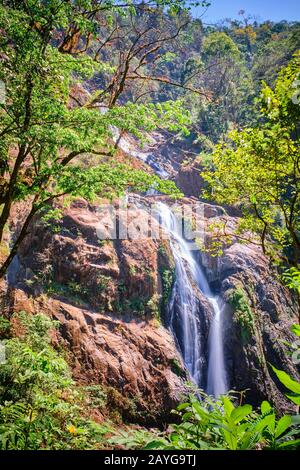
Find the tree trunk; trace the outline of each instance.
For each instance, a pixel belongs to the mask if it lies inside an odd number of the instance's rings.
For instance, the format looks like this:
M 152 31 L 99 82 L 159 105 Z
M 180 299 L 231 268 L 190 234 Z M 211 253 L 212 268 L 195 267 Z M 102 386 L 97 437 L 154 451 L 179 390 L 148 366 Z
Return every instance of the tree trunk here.
M 26 155 L 26 146 L 24 143 L 20 148 L 10 179 L 8 189 L 5 198 L 4 206 L 0 218 L 0 243 L 2 242 L 4 229 L 6 223 L 9 217 L 12 203 L 13 201 L 13 195 L 15 188 L 20 167 Z
M 3 209 L 0 218 L 0 243 L 2 242 L 4 229 L 6 223 L 9 217 L 15 189 L 17 182 L 19 171 L 21 166 L 29 151 L 29 147 L 25 141 L 20 145 L 19 150 L 11 175 L 5 200 Z M 27 94 L 25 104 L 25 114 L 23 127 L 22 132 L 25 135 L 28 130 L 30 125 L 31 113 L 31 100 L 33 88 L 33 84 L 32 80 L 29 75 L 27 78 Z
M 26 219 L 22 227 L 21 231 L 13 245 L 13 246 L 8 256 L 5 261 L 2 265 L 0 269 L 0 279 L 2 279 L 5 275 L 15 255 L 16 255 L 20 245 L 28 233 L 27 230 L 32 219 L 34 215 L 35 215 L 39 208 L 39 206 L 37 206 L 33 203 L 31 210 Z

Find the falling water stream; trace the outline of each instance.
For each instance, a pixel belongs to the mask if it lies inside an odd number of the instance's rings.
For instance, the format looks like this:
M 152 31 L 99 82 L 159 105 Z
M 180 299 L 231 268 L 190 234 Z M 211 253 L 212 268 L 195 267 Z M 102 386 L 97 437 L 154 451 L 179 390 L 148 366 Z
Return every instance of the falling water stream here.
M 194 257 L 189 243 L 185 240 L 175 215 L 166 204 L 159 202 L 156 207 L 161 219 L 161 224 L 170 236 L 170 244 L 175 263 L 175 272 L 176 278 L 169 304 L 170 320 L 170 326 L 192 380 L 197 385 L 202 384 L 210 395 L 219 396 L 228 390 L 224 357 L 222 332 L 223 328 L 222 315 L 224 307 L 220 297 L 213 295 L 205 275 L 201 267 Z M 199 301 L 194 290 L 198 288 L 207 300 L 212 309 L 213 317 L 210 326 L 207 355 L 208 359 L 207 376 L 203 377 L 204 371 L 203 365 L 205 361 L 203 348 L 201 344 L 201 322 L 199 308 Z M 149 164 L 162 179 L 167 179 L 170 175 L 158 165 L 155 157 L 151 153 L 144 153 L 137 151 L 135 155 Z M 120 137 L 119 133 L 114 130 L 116 140 L 125 152 L 130 150 L 131 156 L 134 152 L 125 138 Z M 148 192 L 149 196 L 156 193 L 155 188 Z
M 222 327 L 222 305 L 220 299 L 213 295 L 205 275 L 202 269 L 194 257 L 188 242 L 184 238 L 176 217 L 167 205 L 159 202 L 156 207 L 161 219 L 161 225 L 168 233 L 170 237 L 170 244 L 175 263 L 175 272 L 176 278 L 169 306 L 170 316 L 170 326 L 180 348 L 184 362 L 195 384 L 200 385 L 200 380 L 203 384 L 203 377 L 201 377 L 203 360 L 203 354 L 201 346 L 201 328 L 198 299 L 195 293 L 195 284 L 206 298 L 211 306 L 213 314 L 208 341 L 208 366 L 206 388 L 207 393 L 215 396 L 219 396 L 227 391 L 225 363 L 223 350 Z M 175 326 L 175 310 L 180 324 L 180 332 Z

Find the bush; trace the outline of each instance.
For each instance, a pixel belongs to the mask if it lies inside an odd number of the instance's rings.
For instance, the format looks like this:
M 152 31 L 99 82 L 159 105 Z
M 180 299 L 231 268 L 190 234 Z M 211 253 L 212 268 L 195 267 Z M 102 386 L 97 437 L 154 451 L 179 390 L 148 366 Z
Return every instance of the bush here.
M 170 433 L 164 433 L 146 444 L 145 449 L 187 450 L 185 449 L 202 450 L 217 449 L 238 450 L 265 449 L 296 449 L 300 444 L 300 439 L 294 438 L 300 433 L 299 416 L 291 416 L 287 415 L 277 419 L 275 412 L 271 405 L 265 401 L 261 404 L 261 409 L 257 412 L 253 411 L 252 406 L 248 404 L 235 406 L 232 397 L 224 396 L 216 400 L 202 393 L 201 402 L 195 395 L 191 395 L 188 402 L 179 405 L 177 413 L 181 418 L 181 424 L 173 425 Z
M 242 288 L 238 288 L 231 290 L 228 296 L 228 301 L 233 308 L 235 313 L 235 316 L 241 327 L 242 340 L 246 343 L 254 332 L 254 316 L 250 306 L 249 301 L 247 295 Z
M 91 421 L 85 414 L 82 398 L 72 379 L 68 364 L 51 346 L 50 331 L 57 327 L 57 323 L 42 314 L 30 315 L 23 312 L 14 315 L 12 323 L 16 336 L 5 340 L 6 354 L 6 363 L 0 365 L 0 450 L 75 449 L 88 449 L 103 445 L 103 436 L 108 430 L 107 426 L 101 426 Z

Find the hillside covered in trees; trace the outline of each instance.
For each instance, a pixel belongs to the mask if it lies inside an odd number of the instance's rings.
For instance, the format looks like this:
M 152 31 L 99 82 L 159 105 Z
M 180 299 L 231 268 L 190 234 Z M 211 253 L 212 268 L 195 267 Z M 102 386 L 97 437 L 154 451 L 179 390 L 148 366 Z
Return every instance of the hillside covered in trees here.
M 209 9 L 209 3 L 174 0 L 118 1 L 108 0 L 1 0 L 0 5 L 0 450 L 297 450 L 300 445 L 300 371 L 299 367 L 300 301 L 300 22 L 260 22 L 241 10 L 238 19 L 225 19 L 213 25 L 193 16 L 194 8 Z

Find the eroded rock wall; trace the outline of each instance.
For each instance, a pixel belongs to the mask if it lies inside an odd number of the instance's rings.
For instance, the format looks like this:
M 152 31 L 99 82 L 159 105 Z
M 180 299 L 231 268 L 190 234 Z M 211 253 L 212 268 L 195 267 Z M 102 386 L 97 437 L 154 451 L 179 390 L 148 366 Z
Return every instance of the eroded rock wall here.
M 62 220 L 46 224 L 37 218 L 32 225 L 30 232 L 19 252 L 17 266 L 12 276 L 13 284 L 9 288 L 8 315 L 16 311 L 43 312 L 60 322 L 58 342 L 67 351 L 75 379 L 82 383 L 97 384 L 112 387 L 133 404 L 136 413 L 125 411 L 125 418 L 144 423 L 160 423 L 167 420 L 170 412 L 178 402 L 184 389 L 183 380 L 187 375 L 172 336 L 159 319 L 171 290 L 166 291 L 162 277 L 163 273 L 172 270 L 172 259 L 168 244 L 151 238 L 135 240 L 100 240 L 97 234 L 99 218 L 95 207 L 82 200 L 75 200 L 64 211 Z M 104 226 L 110 221 L 102 213 Z M 138 216 L 133 212 L 132 217 Z

